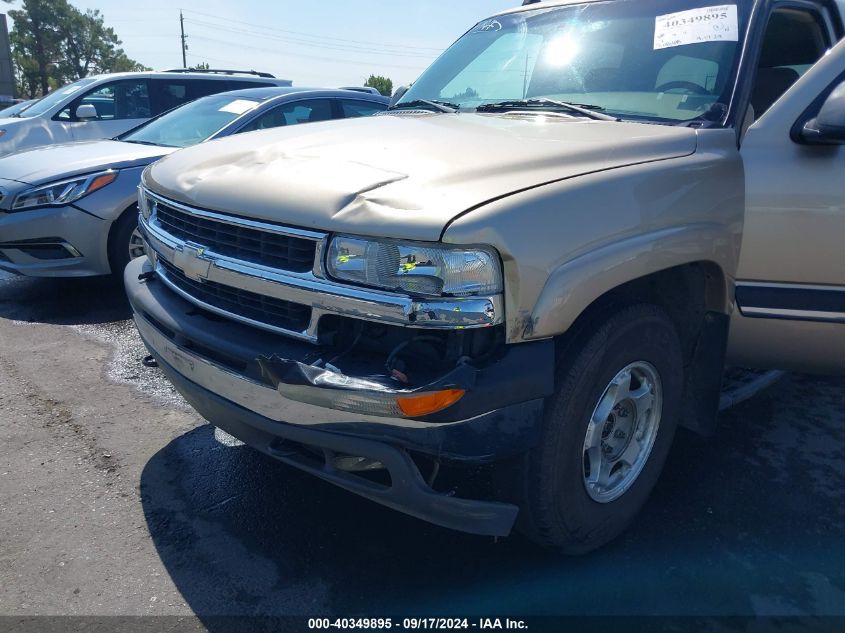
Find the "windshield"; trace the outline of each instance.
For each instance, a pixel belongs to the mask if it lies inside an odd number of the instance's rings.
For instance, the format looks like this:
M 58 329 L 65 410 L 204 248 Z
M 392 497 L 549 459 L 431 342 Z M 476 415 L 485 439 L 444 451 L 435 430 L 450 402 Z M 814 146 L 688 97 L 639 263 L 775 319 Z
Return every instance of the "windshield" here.
M 85 78 L 77 81 L 73 83 L 53 91 L 26 109 L 18 113 L 18 117 L 27 118 L 40 115 L 50 110 L 55 106 L 60 104 L 86 86 L 98 80 L 94 78 Z
M 479 108 L 490 112 L 490 103 L 549 99 L 577 104 L 621 118 L 675 123 L 705 117 L 718 119 L 729 99 L 751 2 L 744 0 L 739 4 L 715 5 L 704 0 L 617 0 L 517 12 L 486 20 L 475 26 L 443 54 L 406 93 L 397 105 L 425 100 L 447 103 L 464 111 Z M 554 110 L 554 103 L 532 104 Z
M 235 119 L 259 105 L 260 101 L 232 96 L 213 95 L 183 105 L 119 137 L 119 140 L 131 142 L 183 148 L 203 141 L 220 130 Z
M 16 104 L 9 107 L 0 111 L 0 117 L 10 117 L 17 116 L 21 112 L 35 103 L 35 100 L 28 100 Z

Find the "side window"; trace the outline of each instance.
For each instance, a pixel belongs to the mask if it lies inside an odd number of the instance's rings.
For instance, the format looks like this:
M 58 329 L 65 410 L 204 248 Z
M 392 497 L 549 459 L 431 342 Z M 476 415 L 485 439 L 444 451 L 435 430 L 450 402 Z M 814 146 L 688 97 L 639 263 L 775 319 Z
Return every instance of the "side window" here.
M 227 82 L 222 80 L 204 80 L 199 79 L 195 80 L 190 80 L 187 85 L 188 93 L 188 99 L 193 100 L 202 97 L 223 92 L 228 90 Z
M 189 91 L 188 85 L 190 82 L 183 79 L 176 80 L 164 79 L 152 79 L 154 91 L 155 114 L 158 115 L 175 107 L 192 100 Z
M 331 101 L 327 99 L 310 99 L 283 104 L 261 114 L 255 119 L 239 130 L 239 132 L 252 131 L 302 123 L 321 121 L 332 119 Z
M 61 120 L 75 120 L 76 109 L 83 104 L 93 105 L 97 112 L 97 120 L 143 119 L 152 117 L 147 79 L 118 81 L 99 86 L 78 98 L 57 114 L 57 118 Z
M 752 92 L 751 104 L 754 109 L 755 118 L 758 118 L 816 62 L 820 59 L 831 46 L 830 38 L 826 27 L 820 15 L 813 11 L 799 8 L 782 8 L 774 11 L 770 17 L 764 38 L 755 82 Z
M 228 85 L 227 90 L 235 90 L 270 86 L 274 86 L 275 84 L 267 82 L 255 81 L 247 81 L 229 80 L 226 82 Z
M 341 107 L 342 117 L 345 118 L 368 116 L 386 109 L 386 104 L 382 104 L 375 102 L 359 100 L 354 100 L 340 99 L 339 102 Z

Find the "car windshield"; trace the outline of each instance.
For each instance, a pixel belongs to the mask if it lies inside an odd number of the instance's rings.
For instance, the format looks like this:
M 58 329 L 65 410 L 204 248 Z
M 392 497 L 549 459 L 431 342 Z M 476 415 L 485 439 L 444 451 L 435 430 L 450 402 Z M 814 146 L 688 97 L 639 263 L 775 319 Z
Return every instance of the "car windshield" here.
M 259 105 L 260 101 L 229 95 L 213 95 L 188 103 L 144 124 L 119 137 L 122 141 L 182 148 L 204 141 L 234 120 Z
M 52 109 L 53 107 L 65 102 L 66 99 L 72 96 L 85 87 L 98 80 L 94 78 L 85 78 L 77 81 L 73 83 L 53 91 L 29 107 L 18 113 L 19 118 L 28 118 L 40 115 Z
M 674 123 L 702 118 L 719 119 L 729 101 L 752 0 L 741 0 L 740 4 L 715 5 L 705 0 L 616 0 L 545 8 L 502 15 L 477 24 L 442 55 L 405 94 L 397 105 L 428 101 L 446 103 L 463 111 L 493 111 L 510 109 L 557 110 L 575 116 L 584 116 L 551 101 L 565 102 L 624 119 Z
M 13 105 L 0 111 L 0 117 L 17 117 L 20 112 L 21 112 L 35 103 L 35 100 L 28 100 Z

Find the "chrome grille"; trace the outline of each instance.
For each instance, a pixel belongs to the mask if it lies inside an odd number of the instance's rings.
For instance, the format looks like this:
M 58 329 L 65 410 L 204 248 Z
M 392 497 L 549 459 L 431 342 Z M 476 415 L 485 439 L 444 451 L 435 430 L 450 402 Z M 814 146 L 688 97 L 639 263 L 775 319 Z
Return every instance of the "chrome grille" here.
M 258 323 L 268 325 L 274 328 L 296 332 L 306 331 L 311 318 L 311 307 L 262 295 L 210 281 L 195 281 L 184 275 L 180 270 L 164 259 L 160 259 L 159 264 L 171 284 L 194 299 L 220 311 Z
M 316 241 L 312 240 L 270 232 L 189 213 L 161 201 L 157 201 L 154 219 L 161 229 L 178 239 L 199 244 L 216 254 L 280 270 L 295 272 L 307 272 L 313 269 L 316 247 Z

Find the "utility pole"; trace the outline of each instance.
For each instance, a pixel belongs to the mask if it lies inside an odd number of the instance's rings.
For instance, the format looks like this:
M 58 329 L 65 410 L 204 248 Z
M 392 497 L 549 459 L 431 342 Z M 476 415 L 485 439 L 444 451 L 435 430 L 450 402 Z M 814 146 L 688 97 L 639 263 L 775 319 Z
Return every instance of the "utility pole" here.
M 186 57 L 186 51 L 187 47 L 186 42 L 186 36 L 184 30 L 184 20 L 182 11 L 180 8 L 180 24 L 181 36 L 182 54 L 183 68 L 187 68 Z

